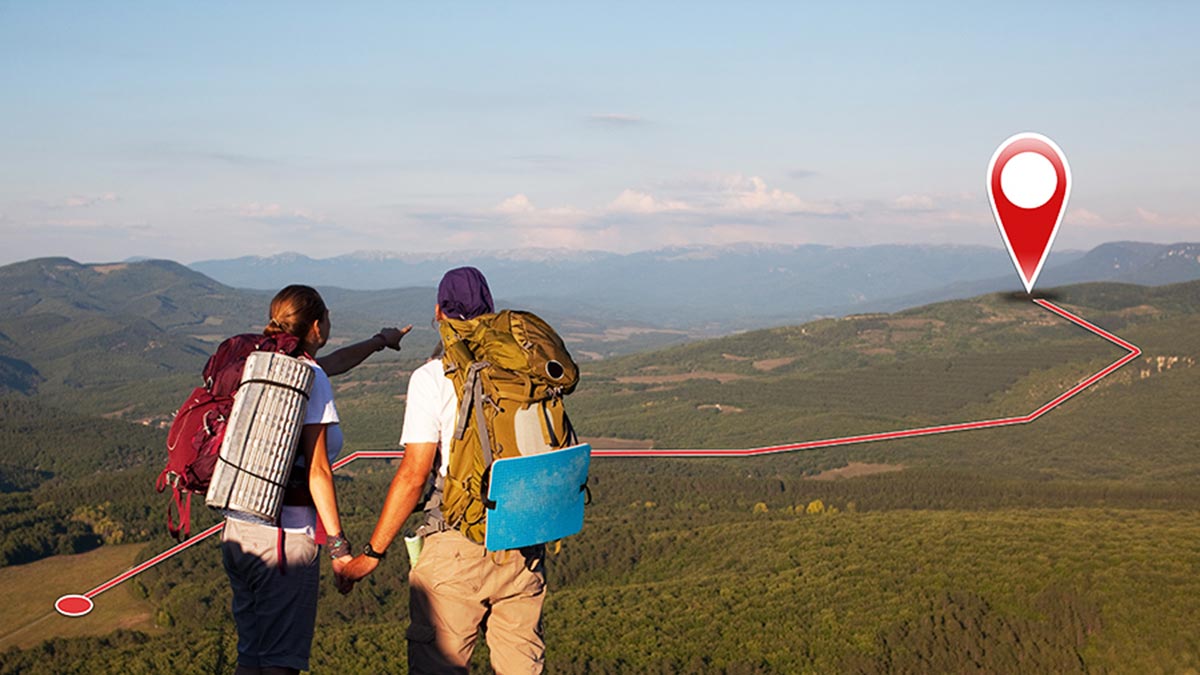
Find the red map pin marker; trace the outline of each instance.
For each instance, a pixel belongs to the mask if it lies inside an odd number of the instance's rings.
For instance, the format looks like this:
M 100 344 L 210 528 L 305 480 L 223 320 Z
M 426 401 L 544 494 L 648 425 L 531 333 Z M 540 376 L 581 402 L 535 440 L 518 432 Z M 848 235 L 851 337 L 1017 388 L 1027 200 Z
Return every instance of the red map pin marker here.
M 994 153 L 989 164 L 987 188 L 994 215 L 1009 253 L 1027 292 L 1031 292 L 1053 243 L 1066 208 L 1071 188 L 1070 168 L 1065 156 L 1054 141 L 1038 133 L 1019 133 L 1005 140 Z
M 88 597 L 84 595 L 71 594 L 60 597 L 55 603 L 55 609 L 64 616 L 71 617 L 79 617 L 88 614 L 94 607 L 94 602 Z

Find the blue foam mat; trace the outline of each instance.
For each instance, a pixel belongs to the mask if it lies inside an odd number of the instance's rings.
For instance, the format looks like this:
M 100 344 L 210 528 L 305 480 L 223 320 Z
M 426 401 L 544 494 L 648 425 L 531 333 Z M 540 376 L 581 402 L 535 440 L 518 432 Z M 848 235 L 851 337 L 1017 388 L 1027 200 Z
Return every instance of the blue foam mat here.
M 535 545 L 563 538 L 579 532 L 583 526 L 585 494 L 580 488 L 587 482 L 591 448 L 587 443 L 563 449 L 530 456 L 499 459 L 492 464 L 488 496 L 497 506 L 488 510 L 485 545 L 488 550 L 496 551 Z

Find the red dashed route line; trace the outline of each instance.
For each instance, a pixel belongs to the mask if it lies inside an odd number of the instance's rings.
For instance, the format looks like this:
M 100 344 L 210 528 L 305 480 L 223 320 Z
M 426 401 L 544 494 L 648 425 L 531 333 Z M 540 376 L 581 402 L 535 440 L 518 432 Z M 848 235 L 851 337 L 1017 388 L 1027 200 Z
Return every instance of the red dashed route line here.
M 872 442 L 1029 423 L 1035 420 L 1142 354 L 1140 348 L 1043 299 L 1033 299 L 1035 303 L 1047 310 L 1101 337 L 1126 350 L 1127 354 L 1027 415 L 989 420 L 959 423 L 912 429 L 876 433 L 747 449 L 729 449 L 593 450 L 592 457 L 744 457 Z
M 103 592 L 154 566 L 221 531 L 224 526 L 223 521 L 204 530 L 192 537 L 145 561 L 107 582 L 81 595 L 90 599 Z M 377 459 L 402 458 L 404 453 L 401 449 L 390 451 L 357 451 L 337 461 L 332 465 L 332 469 L 336 470 L 357 459 Z
M 710 457 L 746 457 L 890 440 L 1030 423 L 1141 355 L 1140 348 L 1043 299 L 1034 299 L 1033 303 L 1126 350 L 1126 354 L 1106 367 L 1079 382 L 1069 389 L 1030 413 L 1020 416 L 876 433 L 745 449 L 592 449 L 592 457 L 666 457 L 687 458 Z M 80 616 L 90 611 L 92 598 L 217 533 L 224 527 L 222 522 L 138 565 L 82 595 L 69 595 L 59 599 L 56 607 L 62 614 Z M 334 463 L 334 470 L 359 459 L 394 459 L 403 457 L 403 450 L 385 450 L 381 451 L 357 451 Z M 66 610 L 60 605 L 68 599 L 76 599 L 87 609 Z

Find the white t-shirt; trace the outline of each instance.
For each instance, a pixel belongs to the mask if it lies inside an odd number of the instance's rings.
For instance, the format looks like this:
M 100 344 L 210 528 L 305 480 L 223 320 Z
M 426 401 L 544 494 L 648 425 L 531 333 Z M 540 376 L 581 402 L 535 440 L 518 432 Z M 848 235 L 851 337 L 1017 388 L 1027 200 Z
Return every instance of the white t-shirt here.
M 328 425 L 326 431 L 326 448 L 330 465 L 334 462 L 343 448 L 344 438 L 340 428 L 338 413 L 334 404 L 332 387 L 328 377 L 318 363 L 306 357 L 301 358 L 314 369 L 314 379 L 306 409 L 304 425 L 321 424 Z M 284 505 L 281 510 L 280 525 L 285 531 L 305 533 L 314 537 L 316 528 L 316 512 L 313 507 Z M 307 466 L 302 456 L 297 459 L 295 471 Z
M 452 380 L 445 376 L 442 361 L 435 358 L 413 372 L 409 382 L 400 444 L 419 443 L 438 443 L 441 457 L 439 472 L 445 476 L 449 462 L 449 443 L 441 443 L 442 439 L 452 437 L 457 417 L 458 399 Z

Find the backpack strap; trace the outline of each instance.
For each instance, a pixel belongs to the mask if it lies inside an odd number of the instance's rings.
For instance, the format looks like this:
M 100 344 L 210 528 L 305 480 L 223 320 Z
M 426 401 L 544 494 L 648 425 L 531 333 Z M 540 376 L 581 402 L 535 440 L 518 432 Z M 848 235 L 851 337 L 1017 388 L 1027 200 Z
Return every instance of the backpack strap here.
M 487 499 L 487 487 L 490 477 L 490 469 L 494 461 L 494 457 L 484 411 L 485 396 L 482 388 L 481 371 L 491 366 L 489 361 L 474 361 L 469 367 L 464 384 L 456 423 L 455 438 L 462 439 L 465 433 L 469 416 L 473 414 L 476 420 L 476 430 L 480 443 L 483 465 L 479 498 L 487 508 L 494 508 L 495 504 Z
M 190 534 L 190 512 L 192 492 L 175 487 L 173 491 L 173 497 L 167 508 L 167 518 L 168 530 L 172 537 L 179 541 L 187 539 Z M 175 523 L 172 517 L 172 506 L 179 517 L 179 522 Z
M 483 401 L 482 382 L 479 375 L 482 370 L 491 366 L 490 362 L 484 361 L 474 361 L 470 365 L 466 374 L 463 389 L 460 393 L 460 403 L 456 423 L 454 438 L 462 440 L 469 422 L 469 416 L 474 406 L 474 412 L 479 416 L 478 421 L 482 426 L 479 430 L 485 456 L 485 466 L 491 466 L 491 450 L 483 415 Z
M 575 430 L 568 415 L 564 412 L 564 419 L 567 435 L 567 443 L 572 446 L 580 444 Z

